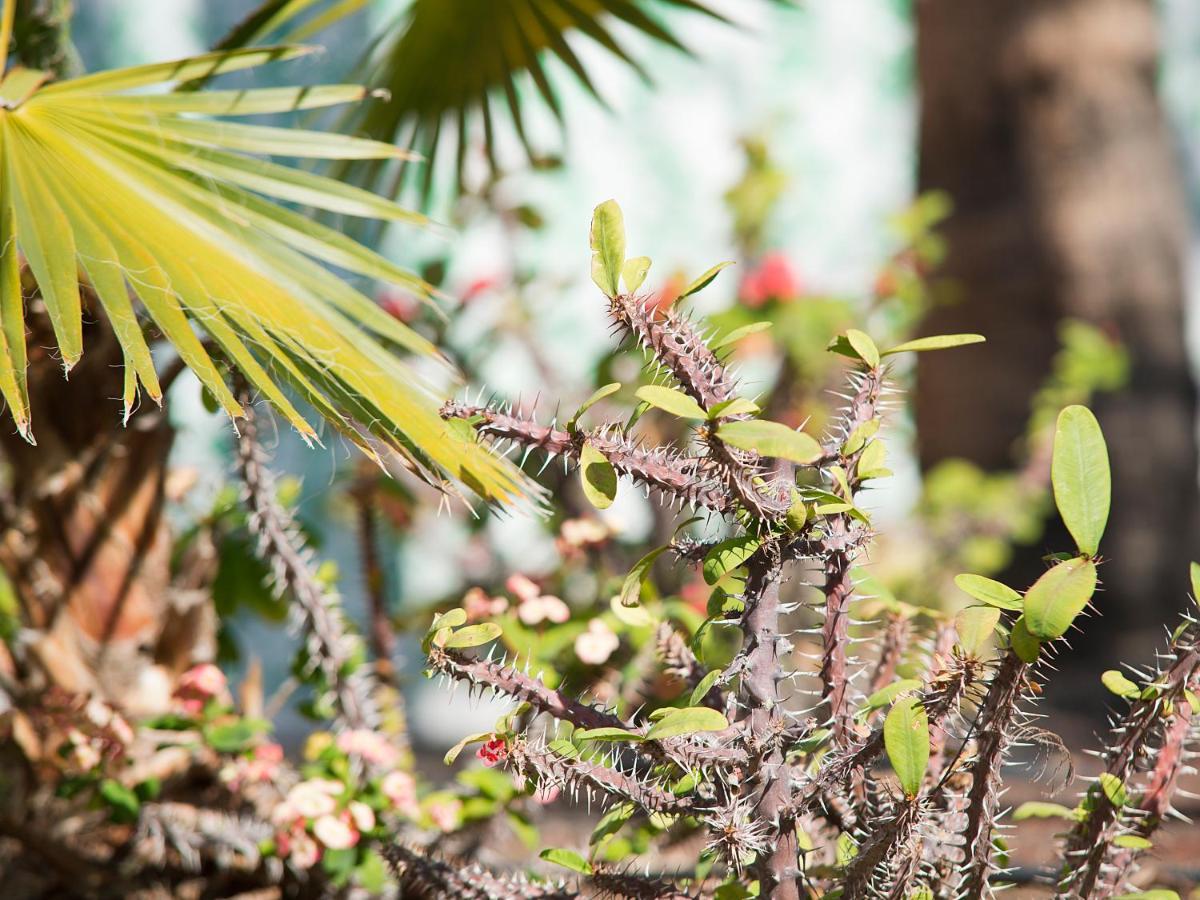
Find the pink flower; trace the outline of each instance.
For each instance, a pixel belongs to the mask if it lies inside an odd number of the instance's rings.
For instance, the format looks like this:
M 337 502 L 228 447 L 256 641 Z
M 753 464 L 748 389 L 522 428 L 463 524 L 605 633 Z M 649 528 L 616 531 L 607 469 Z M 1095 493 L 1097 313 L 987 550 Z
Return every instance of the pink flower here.
M 283 757 L 282 747 L 276 743 L 266 743 L 255 747 L 251 758 L 239 758 L 233 764 L 222 769 L 220 778 L 234 791 L 240 790 L 247 784 L 271 782 L 277 777 Z
M 497 289 L 500 285 L 501 281 L 499 277 L 495 276 L 485 276 L 477 279 L 471 282 L 464 290 L 461 299 L 464 304 L 487 292 Z
M 508 755 L 507 743 L 503 738 L 496 736 L 487 741 L 477 750 L 476 755 L 482 762 L 485 767 L 491 768 L 502 762 Z
M 381 790 L 395 809 L 409 818 L 417 818 L 419 814 L 415 781 L 412 776 L 405 772 L 399 771 L 391 771 L 381 781 Z
M 543 806 L 552 803 L 560 796 L 561 788 L 556 785 L 540 784 L 535 791 L 531 798 L 533 802 Z
M 506 579 L 506 589 L 520 601 L 524 602 L 537 598 L 541 592 L 537 584 L 521 573 L 515 573 Z
M 552 595 L 541 595 L 522 601 L 517 611 L 518 616 L 524 624 L 532 626 L 547 620 L 551 622 L 560 624 L 567 621 L 570 617 L 570 608 L 559 598 Z
M 398 752 L 383 735 L 369 729 L 353 729 L 338 734 L 337 747 L 345 753 L 359 756 L 367 762 L 383 766 L 393 765 L 398 757 Z
M 467 614 L 468 621 L 474 622 L 489 618 L 504 613 L 508 607 L 508 600 L 503 597 L 491 597 L 479 587 L 472 587 L 467 592 L 460 603 Z
M 302 823 L 302 817 L 294 804 L 286 799 L 274 807 L 270 816 L 271 823 L 282 829 L 292 828 L 298 823 Z
M 333 850 L 347 849 L 356 845 L 360 836 L 358 831 L 351 821 L 348 813 L 343 813 L 339 818 L 332 815 L 324 815 L 318 818 L 313 826 L 313 834 L 327 848 Z
M 299 816 L 310 819 L 331 813 L 336 807 L 335 797 L 344 792 L 344 787 L 340 782 L 324 779 L 310 779 L 294 786 L 289 792 L 285 802 L 291 805 Z
M 591 518 L 575 518 L 566 520 L 561 524 L 560 535 L 563 543 L 570 547 L 581 548 L 590 545 L 601 544 L 609 538 L 611 533 L 608 527 L 599 520 Z
M 416 319 L 420 311 L 421 304 L 419 300 L 410 293 L 391 287 L 383 289 L 378 295 L 377 300 L 380 307 L 388 314 L 399 321 L 407 323 Z
M 739 290 L 739 298 L 743 305 L 752 308 L 762 307 L 768 300 L 785 300 L 794 298 L 800 294 L 799 284 L 790 264 L 783 254 L 775 252 L 764 256 L 757 267 L 749 272 L 744 278 Z
M 574 643 L 575 652 L 580 661 L 590 665 L 600 665 L 606 662 L 619 645 L 619 638 L 602 620 L 594 619 L 588 625 L 587 630 L 578 636 Z
M 227 681 L 225 676 L 218 667 L 209 662 L 192 667 L 181 675 L 175 693 L 186 713 L 190 715 L 198 715 L 208 701 L 227 692 Z
M 428 808 L 428 813 L 435 826 L 445 832 L 453 831 L 459 826 L 462 808 L 462 802 L 457 799 L 432 802 Z
M 320 845 L 304 831 L 297 831 L 284 836 L 282 841 L 277 837 L 277 844 L 281 854 L 287 857 L 294 867 L 301 869 L 310 869 L 320 860 L 322 853 Z
M 347 809 L 355 827 L 361 832 L 370 830 L 375 827 L 376 821 L 375 814 L 371 807 L 360 801 L 354 801 L 349 804 Z

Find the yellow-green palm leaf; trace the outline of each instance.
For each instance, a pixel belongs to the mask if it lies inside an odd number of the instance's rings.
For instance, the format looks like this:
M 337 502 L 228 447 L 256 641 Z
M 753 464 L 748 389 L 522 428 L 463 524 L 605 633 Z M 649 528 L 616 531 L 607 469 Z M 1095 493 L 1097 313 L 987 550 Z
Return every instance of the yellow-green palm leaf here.
M 513 500 L 528 490 L 524 477 L 509 464 L 451 430 L 438 418 L 435 393 L 398 352 L 438 358 L 436 348 L 326 268 L 323 263 L 423 292 L 421 280 L 379 255 L 274 200 L 361 217 L 415 223 L 420 217 L 367 191 L 264 159 L 273 155 L 344 160 L 394 158 L 398 152 L 388 144 L 317 132 L 250 125 L 211 118 L 319 107 L 362 100 L 367 91 L 352 85 L 146 94 L 145 87 L 187 82 L 302 54 L 301 48 L 262 48 L 110 71 L 50 84 L 40 72 L 13 69 L 0 84 L 0 388 L 19 430 L 32 440 L 32 418 L 25 382 L 26 357 L 21 268 L 24 259 L 43 299 L 66 371 L 83 353 L 81 321 L 85 302 L 101 306 L 120 341 L 126 362 L 125 408 L 132 408 L 141 389 L 158 402 L 161 392 L 144 331 L 149 324 L 167 339 L 220 405 L 234 418 L 242 412 L 207 348 L 214 345 L 306 439 L 317 435 L 290 399 L 298 395 L 331 424 L 369 451 L 380 442 L 397 450 L 426 477 L 454 476 L 491 501 Z

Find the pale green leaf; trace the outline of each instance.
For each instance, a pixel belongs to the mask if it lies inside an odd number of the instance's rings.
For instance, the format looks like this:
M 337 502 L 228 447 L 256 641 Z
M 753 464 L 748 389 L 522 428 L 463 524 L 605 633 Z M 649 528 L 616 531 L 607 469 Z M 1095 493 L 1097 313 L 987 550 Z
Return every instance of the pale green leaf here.
M 752 557 L 762 544 L 761 538 L 750 535 L 745 535 L 724 540 L 709 550 L 705 557 L 702 567 L 703 576 L 707 584 L 714 584 L 726 574 L 741 566 Z
M 443 645 L 447 649 L 464 649 L 484 645 L 500 637 L 502 630 L 498 624 L 491 622 L 485 622 L 455 630 Z
M 470 744 L 479 743 L 489 740 L 494 735 L 490 732 L 483 732 L 468 735 L 461 740 L 445 754 L 444 761 L 444 765 L 451 765 L 465 748 Z
M 922 681 L 915 679 L 900 679 L 870 695 L 865 702 L 864 710 L 871 711 L 888 706 L 902 694 L 917 691 L 922 687 Z
M 580 469 L 583 491 L 589 502 L 597 509 L 607 509 L 614 501 L 617 493 L 618 479 L 614 468 L 605 456 L 590 443 L 585 443 L 581 455 Z
M 592 874 L 592 865 L 582 856 L 574 851 L 561 848 L 548 848 L 541 851 L 540 858 L 578 873 L 586 875 Z
M 703 408 L 692 398 L 681 391 L 662 386 L 652 385 L 647 385 L 639 388 L 634 394 L 637 398 L 677 417 L 687 419 L 705 419 L 707 415 Z
M 979 656 L 999 623 L 1002 610 L 989 606 L 965 608 L 956 615 L 955 622 L 959 645 L 967 657 L 975 658 Z
M 746 398 L 735 397 L 714 405 L 706 414 L 709 420 L 742 415 L 753 415 L 761 411 L 756 404 Z
M 1128 699 L 1135 699 L 1140 696 L 1141 690 L 1137 685 L 1118 670 L 1106 670 L 1101 677 L 1102 684 L 1113 694 Z
M 1075 810 L 1057 803 L 1038 801 L 1030 801 L 1021 804 L 1013 813 L 1013 820 L 1022 821 L 1029 819 L 1059 818 L 1069 820 L 1077 820 L 1078 816 Z
M 1127 790 L 1121 779 L 1110 773 L 1104 772 L 1099 775 L 1099 786 L 1102 793 L 1114 807 L 1119 809 L 1125 806 L 1128 800 Z
M 1098 422 L 1088 408 L 1076 405 L 1066 407 L 1059 415 L 1056 427 L 1052 463 L 1052 480 L 1056 505 L 1081 554 L 1090 557 L 1096 554 L 1109 514 L 1111 499 L 1111 479 L 1106 444 Z
M 700 704 L 724 673 L 719 669 L 715 669 L 705 674 L 705 675 L 692 691 L 689 698 L 689 703 L 692 707 L 701 705 Z
M 1018 592 L 999 582 L 982 576 L 970 574 L 955 575 L 954 583 L 962 590 L 977 600 L 1000 609 L 1020 612 L 1023 608 L 1023 599 Z
M 698 706 L 671 710 L 654 724 L 646 735 L 647 740 L 663 740 L 674 737 L 701 732 L 722 731 L 730 726 L 724 714 L 710 708 Z
M 651 261 L 649 257 L 642 256 L 631 258 L 625 261 L 622 270 L 622 276 L 626 292 L 630 294 L 635 293 L 642 285 L 651 267 Z
M 789 460 L 801 464 L 811 464 L 822 458 L 823 451 L 819 443 L 809 435 L 792 429 L 781 423 L 764 420 L 723 421 L 717 429 L 717 437 L 729 445 L 740 449 L 754 451 L 763 456 Z
M 770 329 L 774 323 L 767 321 L 760 321 L 740 327 L 717 339 L 712 344 L 710 348 L 714 351 L 733 344 L 750 335 Z
M 1030 633 L 1026 625 L 1026 618 L 1022 615 L 1014 624 L 1010 634 L 1010 641 L 1012 649 L 1019 659 L 1028 664 L 1032 664 L 1037 661 L 1040 651 L 1040 641 Z
M 909 696 L 899 699 L 889 712 L 884 723 L 884 742 L 888 758 L 907 797 L 916 797 L 922 786 L 930 754 L 930 739 L 927 713 L 917 698 Z
M 577 742 L 590 740 L 606 742 L 613 741 L 624 741 L 639 742 L 645 739 L 642 735 L 623 729 L 615 727 L 600 727 L 592 729 L 580 729 L 575 731 L 572 736 L 573 740 Z
M 1097 584 L 1096 566 L 1094 562 L 1080 558 L 1059 563 L 1044 573 L 1026 593 L 1024 600 L 1024 619 L 1030 634 L 1040 640 L 1051 640 L 1062 636 L 1093 595 Z
M 692 295 L 700 291 L 711 283 L 724 268 L 735 264 L 731 261 L 725 261 L 714 266 L 709 269 L 687 286 L 679 295 L 679 300 Z
M 917 352 L 938 350 L 985 342 L 986 337 L 976 334 L 952 334 L 926 337 L 912 340 L 882 351 L 880 356 L 886 356 L 902 352 Z
M 605 398 L 619 391 L 622 385 L 618 382 L 614 382 L 605 385 L 597 389 L 576 411 L 566 424 L 566 430 L 574 431 L 580 418 L 594 405 Z
M 877 347 L 868 334 L 855 329 L 851 329 L 846 332 L 846 338 L 854 352 L 872 369 L 878 368 L 880 361 L 880 355 Z
M 645 582 L 656 559 L 670 548 L 667 546 L 662 546 L 651 551 L 638 560 L 624 579 L 620 595 L 620 602 L 623 606 L 630 607 L 635 606 L 640 600 L 641 587 Z
M 614 200 L 609 200 L 595 207 L 590 230 L 590 244 L 592 252 L 592 280 L 610 299 L 620 294 L 620 279 L 625 257 L 625 237 L 622 211 Z

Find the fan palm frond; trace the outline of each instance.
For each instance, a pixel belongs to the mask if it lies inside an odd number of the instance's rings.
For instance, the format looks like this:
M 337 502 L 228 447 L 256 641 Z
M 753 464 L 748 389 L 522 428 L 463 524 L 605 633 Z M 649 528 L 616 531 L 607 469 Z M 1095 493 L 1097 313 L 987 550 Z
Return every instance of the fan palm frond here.
M 494 171 L 497 167 L 494 151 L 496 119 L 506 114 L 529 159 L 537 158 L 526 130 L 526 114 L 519 86 L 526 77 L 561 125 L 565 112 L 545 62 L 552 57 L 564 64 L 595 99 L 604 101 L 569 40 L 575 33 L 586 36 L 648 78 L 647 73 L 619 42 L 612 28 L 612 20 L 621 20 L 648 37 L 687 53 L 685 46 L 651 12 L 648 0 L 414 0 L 401 22 L 387 32 L 367 62 L 363 78 L 368 84 L 388 90 L 389 99 L 353 116 L 353 126 L 372 137 L 405 146 L 430 161 L 423 169 L 425 195 L 430 189 L 438 149 L 446 132 L 455 131 L 454 160 L 460 184 L 472 122 L 482 121 L 489 162 Z M 717 12 L 698 0 L 660 0 L 659 5 L 686 9 L 725 21 Z M 376 183 L 383 167 L 378 160 L 355 165 L 361 183 Z M 401 163 L 397 185 L 405 174 Z
M 211 118 L 317 108 L 363 100 L 369 92 L 354 85 L 148 93 L 142 89 L 185 83 L 306 53 L 302 47 L 250 49 L 109 71 L 52 83 L 43 72 L 14 68 L 0 81 L 0 391 L 21 434 L 33 440 L 26 376 L 25 297 L 37 286 L 67 373 L 83 353 L 82 320 L 86 310 L 103 310 L 124 350 L 126 417 L 142 391 L 161 402 L 162 392 L 144 330 L 148 319 L 231 417 L 243 414 L 209 348 L 215 347 L 305 438 L 316 439 L 316 431 L 292 402 L 297 395 L 337 429 L 372 453 L 382 442 L 431 480 L 456 477 L 488 500 L 501 502 L 528 494 L 528 483 L 515 468 L 446 427 L 438 417 L 435 391 L 398 352 L 440 359 L 433 344 L 389 315 L 323 264 L 424 292 L 422 280 L 382 256 L 275 200 L 357 217 L 420 223 L 422 217 L 368 191 L 265 159 L 270 156 L 355 160 L 396 158 L 399 152 L 389 144 L 318 132 L 246 124 Z

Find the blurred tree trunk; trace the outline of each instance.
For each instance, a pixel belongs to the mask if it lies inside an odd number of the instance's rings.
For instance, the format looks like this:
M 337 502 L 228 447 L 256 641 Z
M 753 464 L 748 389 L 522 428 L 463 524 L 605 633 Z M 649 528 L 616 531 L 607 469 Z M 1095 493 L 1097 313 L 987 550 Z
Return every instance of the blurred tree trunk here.
M 1100 398 L 1095 405 L 1109 441 L 1115 480 L 1111 525 L 1101 550 L 1112 560 L 1103 567 L 1105 630 L 1143 627 L 1183 603 L 1188 559 L 1196 558 L 1197 454 L 1195 435 L 1196 393 L 1184 345 L 1185 264 L 1188 229 L 1184 190 L 1156 87 L 1158 36 L 1154 4 L 1145 0 L 918 0 L 916 7 L 921 100 L 919 188 L 947 190 L 956 208 L 945 229 L 950 249 L 946 274 L 961 288 L 961 302 L 935 310 L 924 325 L 926 333 L 979 331 L 990 341 L 979 351 L 921 355 L 918 365 L 919 453 L 924 467 L 959 456 L 993 470 L 1010 466 L 1033 392 L 1047 374 L 1056 345 L 1056 324 L 1063 316 L 1081 317 L 1115 334 L 1132 354 L 1131 384 L 1119 395 Z

